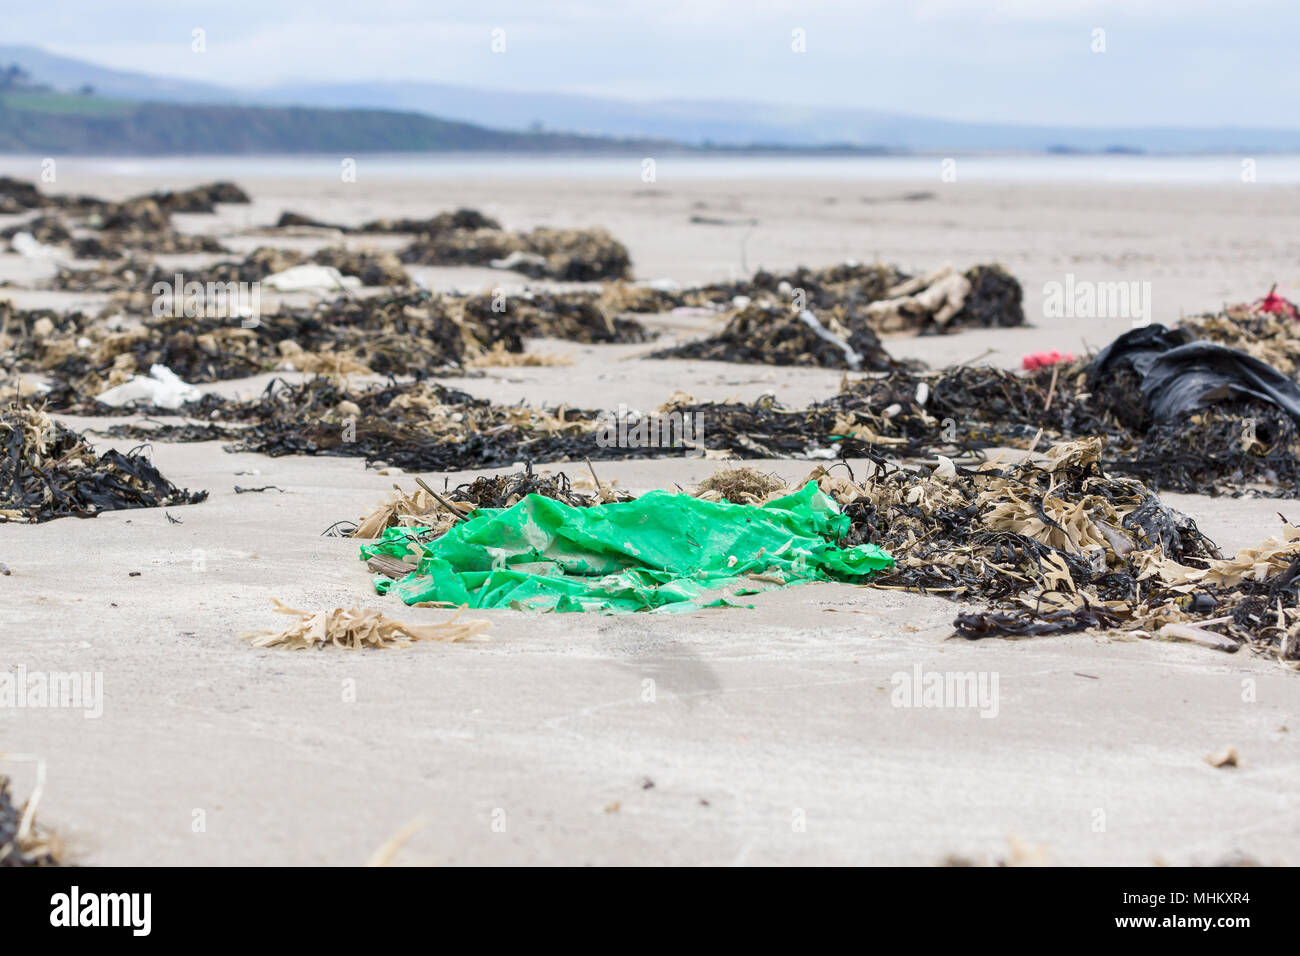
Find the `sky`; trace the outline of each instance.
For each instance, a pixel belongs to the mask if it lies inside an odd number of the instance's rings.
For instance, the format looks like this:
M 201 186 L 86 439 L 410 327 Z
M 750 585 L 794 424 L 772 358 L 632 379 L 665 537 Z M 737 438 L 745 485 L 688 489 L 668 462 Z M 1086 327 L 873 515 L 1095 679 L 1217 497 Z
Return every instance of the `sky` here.
M 1294 48 L 1300 28 L 1298 0 L 905 0 L 473 0 L 461 4 L 433 0 L 167 0 L 52 0 L 40 3 L 0 0 L 0 42 L 29 44 L 117 68 L 247 88 L 316 81 L 414 80 L 516 90 L 553 91 L 633 99 L 724 99 L 870 109 L 964 120 L 1076 125 L 1292 126 L 1300 103 L 1300 66 Z M 204 53 L 192 50 L 193 30 L 204 30 Z M 1099 30 L 1104 31 L 1104 52 L 1094 52 Z M 804 51 L 796 52 L 796 31 L 802 31 Z

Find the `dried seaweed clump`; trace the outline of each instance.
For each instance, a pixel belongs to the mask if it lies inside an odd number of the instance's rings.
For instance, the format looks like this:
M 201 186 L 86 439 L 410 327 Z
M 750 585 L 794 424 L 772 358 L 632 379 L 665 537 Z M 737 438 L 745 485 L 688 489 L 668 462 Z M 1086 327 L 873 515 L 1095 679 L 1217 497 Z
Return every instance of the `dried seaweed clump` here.
M 626 247 L 604 229 L 555 229 L 540 227 L 528 233 L 511 232 L 495 226 L 478 226 L 423 234 L 399 253 L 401 261 L 408 264 L 437 265 L 489 265 L 520 272 L 536 278 L 551 278 L 564 281 L 589 281 L 626 278 L 632 264 Z
M 333 267 L 346 276 L 359 277 L 363 286 L 379 286 L 402 287 L 411 285 L 412 281 L 396 254 L 391 252 L 370 250 L 353 250 L 338 245 L 320 250 L 312 256 L 312 261 L 320 265 Z
M 407 286 L 411 284 L 410 278 L 394 253 L 368 250 L 351 250 L 341 246 L 330 246 L 308 256 L 296 250 L 273 247 L 259 247 L 239 261 L 225 261 L 182 273 L 184 283 L 197 282 L 206 287 L 209 283 L 260 282 L 269 276 L 309 262 L 338 269 L 343 275 L 359 277 L 363 286 Z M 131 312 L 148 313 L 153 301 L 152 288 L 155 282 L 173 283 L 177 270 L 155 267 L 142 276 L 135 287 L 123 289 L 126 295 L 116 300 L 115 305 Z
M 25 232 L 31 235 L 39 242 L 46 245 L 60 245 L 72 241 L 73 236 L 64 219 L 57 215 L 42 215 L 30 220 L 0 230 L 0 237 L 11 241 L 17 234 Z
M 366 298 L 343 298 L 309 307 L 286 307 L 263 316 L 247 328 L 239 317 L 150 315 L 142 319 L 94 323 L 82 316 L 60 318 L 0 308 L 0 340 L 7 336 L 14 351 L 9 366 L 19 371 L 48 373 L 58 381 L 51 407 L 95 413 L 92 399 L 106 389 L 120 384 L 160 363 L 189 383 L 203 383 L 244 377 L 278 369 L 334 374 L 372 373 L 423 378 L 488 351 L 477 338 L 488 333 L 458 321 L 450 301 L 421 290 Z
M 991 605 L 987 609 L 960 614 L 954 625 L 966 637 L 1116 629 L 1164 638 L 1191 639 L 1232 650 L 1246 642 L 1288 661 L 1300 658 L 1300 529 L 1287 524 L 1281 537 L 1226 559 L 1190 519 L 1167 506 L 1138 480 L 1106 476 L 1101 466 L 1102 439 L 1092 438 L 1051 446 L 1045 459 L 1008 466 L 988 462 L 975 469 L 959 468 L 946 458 L 929 471 L 899 470 L 879 460 L 873 473 L 857 484 L 815 472 L 824 490 L 840 499 L 853 522 L 848 544 L 873 541 L 893 553 L 897 566 L 874 581 L 873 586 L 917 590 Z
M 219 181 L 183 190 L 172 190 L 153 193 L 149 197 L 168 213 L 214 213 L 218 203 L 233 204 L 251 204 L 251 198 L 244 190 L 234 183 L 226 181 Z
M 715 501 L 723 500 L 736 504 L 759 505 L 786 488 L 786 483 L 777 477 L 746 466 L 719 469 L 698 484 L 693 493 L 695 497 Z
M 1018 281 L 998 265 L 977 265 L 960 274 L 946 266 L 927 275 L 910 276 L 891 266 L 850 262 L 814 270 L 802 267 L 783 275 L 760 270 L 743 282 L 714 284 L 673 293 L 656 292 L 658 296 L 671 299 L 673 307 L 684 305 L 742 309 L 751 302 L 809 310 L 820 317 L 823 311 L 840 310 L 849 315 L 863 313 L 875 332 L 894 334 L 936 334 L 968 326 L 1014 326 L 1023 324 L 1022 291 Z
M 18 214 L 33 209 L 40 208 L 45 205 L 45 198 L 33 183 L 6 176 L 0 176 L 0 214 Z
M 1240 350 L 1263 361 L 1293 378 L 1300 367 L 1300 323 L 1296 317 L 1296 306 L 1271 292 L 1273 302 L 1266 298 L 1255 303 L 1230 306 L 1219 312 L 1184 318 L 1179 325 L 1200 338 Z
M 646 341 L 652 336 L 639 321 L 619 316 L 605 306 L 603 296 L 590 292 L 554 292 L 538 290 L 526 290 L 510 296 L 498 296 L 491 293 L 473 294 L 459 300 L 466 323 L 472 325 L 479 340 L 485 344 L 499 345 L 511 352 L 522 352 L 524 337 L 543 337 L 583 343 L 634 343 Z
M 25 406 L 12 405 L 0 411 L 0 521 L 35 523 L 66 516 L 92 517 L 104 511 L 200 503 L 208 497 L 205 491 L 191 493 L 170 483 L 147 458 L 134 452 L 124 455 L 112 449 L 98 456 L 80 435 L 51 420 L 41 411 Z
M 276 613 L 295 616 L 298 620 L 281 631 L 270 630 L 247 635 L 255 647 L 277 646 L 297 650 L 331 645 L 348 649 L 404 647 L 419 641 L 461 642 L 475 638 L 491 626 L 488 620 L 459 621 L 459 609 L 448 621 L 431 624 L 410 624 L 396 621 L 373 609 L 362 609 L 359 604 L 351 609 L 336 608 L 326 611 L 312 612 L 293 609 L 274 599 Z
M 808 310 L 795 311 L 789 306 L 766 301 L 751 302 L 732 314 L 723 330 L 706 339 L 685 343 L 652 353 L 650 358 L 682 358 L 778 365 L 798 365 L 859 370 L 885 370 L 895 365 L 861 311 L 849 314 L 842 309 L 824 311 L 819 316 Z
M 62 842 L 57 836 L 41 827 L 36 821 L 36 794 L 21 806 L 14 806 L 10 788 L 11 782 L 8 776 L 0 774 L 0 867 L 60 866 L 63 851 Z
M 727 326 L 715 335 L 655 352 L 650 358 L 694 358 L 777 365 L 807 365 L 858 370 L 886 370 L 897 366 L 881 344 L 879 334 L 934 334 L 969 325 L 1023 325 L 1020 284 L 998 266 L 975 266 L 962 275 L 947 267 L 925 276 L 908 277 L 890 267 L 847 264 L 813 272 L 802 268 L 784 278 L 760 271 L 748 283 L 702 287 L 675 296 L 680 304 L 729 307 Z
M 761 269 L 745 280 L 705 285 L 675 293 L 677 300 L 674 304 L 698 307 L 741 307 L 745 301 L 769 301 L 789 307 L 794 303 L 796 295 L 800 294 L 800 305 L 815 312 L 836 307 L 860 307 L 884 297 L 888 289 L 909 278 L 893 266 L 847 262 L 816 269 L 801 266 L 788 273 L 776 273 Z M 742 304 L 735 302 L 739 296 Z
M 463 207 L 454 211 L 440 213 L 423 220 L 405 218 L 372 220 L 362 225 L 358 231 L 364 233 L 408 233 L 423 236 L 439 236 L 464 230 L 502 230 L 501 223 L 477 210 Z
M 398 526 L 420 526 L 432 528 L 432 537 L 438 537 L 457 522 L 479 508 L 509 508 L 531 493 L 560 501 L 573 507 L 586 507 L 612 501 L 631 500 L 631 496 L 604 486 L 596 493 L 588 494 L 575 490 L 566 473 L 540 474 L 530 468 L 519 472 L 481 477 L 438 493 L 423 484 L 410 494 L 394 484 L 394 494 L 356 524 L 349 536 L 368 539 L 380 537 L 387 528 Z

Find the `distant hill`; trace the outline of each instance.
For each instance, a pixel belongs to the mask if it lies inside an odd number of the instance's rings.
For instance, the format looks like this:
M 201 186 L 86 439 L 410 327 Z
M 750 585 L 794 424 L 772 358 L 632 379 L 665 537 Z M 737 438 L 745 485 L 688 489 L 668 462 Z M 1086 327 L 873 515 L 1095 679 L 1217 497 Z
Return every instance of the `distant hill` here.
M 239 89 L 112 69 L 28 46 L 0 46 L 0 65 L 20 64 L 36 81 L 66 92 L 90 85 L 98 95 L 114 99 L 216 105 L 300 106 L 314 109 L 419 114 L 446 124 L 462 124 L 479 130 L 560 131 L 590 138 L 569 140 L 573 148 L 605 149 L 604 137 L 677 142 L 697 147 L 765 145 L 792 148 L 819 148 L 834 144 L 900 152 L 956 153 L 966 151 L 1232 153 L 1300 152 L 1300 129 L 1042 126 L 954 121 L 875 110 L 792 106 L 739 101 L 670 101 L 640 102 L 545 92 L 495 90 L 426 82 L 300 83 L 261 89 Z M 417 142 L 421 137 L 408 129 L 407 138 Z M 466 132 L 463 143 L 475 139 Z
M 804 107 L 754 102 L 718 100 L 638 102 L 562 94 L 504 91 L 428 83 L 373 83 L 285 85 L 258 92 L 262 100 L 307 105 L 385 106 L 430 113 L 449 119 L 471 120 L 497 128 L 526 129 L 540 123 L 543 127 L 595 135 L 662 138 L 695 145 L 742 145 L 761 144 L 816 148 L 837 144 L 869 146 L 896 152 L 992 151 L 1163 152 L 1275 152 L 1300 150 L 1300 130 L 1241 128 L 1108 127 L 1100 128 L 953 121 L 877 110 Z
M 0 152 L 98 155 L 328 153 L 476 151 L 527 152 L 619 152 L 642 151 L 664 145 L 571 135 L 503 131 L 411 113 L 365 109 L 340 109 L 139 102 L 104 97 L 19 90 L 0 92 Z
M 118 99 L 198 103 L 237 103 L 246 100 L 228 87 L 112 69 L 79 59 L 60 56 L 29 45 L 0 45 L 0 66 L 15 64 L 27 70 L 35 80 L 63 91 L 74 91 L 85 85 L 91 85 L 98 95 Z

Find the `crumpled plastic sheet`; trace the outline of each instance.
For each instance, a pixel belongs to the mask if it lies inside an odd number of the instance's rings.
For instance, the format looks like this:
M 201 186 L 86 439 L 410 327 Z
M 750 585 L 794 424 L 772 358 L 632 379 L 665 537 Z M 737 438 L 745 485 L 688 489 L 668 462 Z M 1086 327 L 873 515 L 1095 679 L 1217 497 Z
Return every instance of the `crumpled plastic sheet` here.
M 1093 388 L 1110 369 L 1127 366 L 1140 375 L 1142 392 L 1154 422 L 1178 421 L 1204 405 L 1230 399 L 1254 398 L 1273 404 L 1300 422 L 1300 386 L 1268 364 L 1241 351 L 1206 341 L 1191 341 L 1188 331 L 1153 324 L 1124 333 L 1098 354 L 1089 371 L 1089 386 Z
M 380 555 L 409 560 L 412 549 L 421 555 L 417 569 L 399 581 L 377 578 L 376 588 L 381 594 L 393 590 L 405 603 L 444 602 L 476 608 L 508 607 L 545 611 L 622 613 L 642 611 L 680 611 L 731 604 L 727 598 L 798 583 L 828 580 L 858 582 L 893 565 L 893 558 L 876 544 L 838 547 L 852 523 L 833 500 L 811 482 L 798 491 L 760 506 L 707 501 L 668 491 L 653 491 L 632 501 L 577 508 L 533 494 L 507 509 L 479 509 L 438 539 L 421 544 L 422 528 L 389 528 L 377 543 L 361 547 L 361 560 Z

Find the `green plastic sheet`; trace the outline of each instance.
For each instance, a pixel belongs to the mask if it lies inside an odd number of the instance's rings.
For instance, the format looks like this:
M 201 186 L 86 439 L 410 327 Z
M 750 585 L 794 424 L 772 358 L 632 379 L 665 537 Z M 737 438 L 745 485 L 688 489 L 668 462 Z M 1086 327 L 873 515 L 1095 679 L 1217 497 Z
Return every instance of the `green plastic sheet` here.
M 719 590 L 743 594 L 814 580 L 858 581 L 893 564 L 890 554 L 872 543 L 842 549 L 834 543 L 849 531 L 850 519 L 811 481 L 802 489 L 761 506 L 706 501 L 678 493 L 656 490 L 629 502 L 578 508 L 533 494 L 507 509 L 478 509 L 435 541 L 418 543 L 426 528 L 389 528 L 378 542 L 361 547 L 361 559 L 381 554 L 408 560 L 412 551 L 422 555 L 416 570 L 401 580 L 377 579 L 376 590 L 397 593 L 406 604 L 434 601 L 479 608 L 510 607 L 562 612 L 596 611 L 610 613 L 731 606 Z

